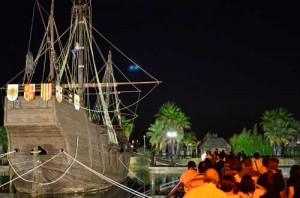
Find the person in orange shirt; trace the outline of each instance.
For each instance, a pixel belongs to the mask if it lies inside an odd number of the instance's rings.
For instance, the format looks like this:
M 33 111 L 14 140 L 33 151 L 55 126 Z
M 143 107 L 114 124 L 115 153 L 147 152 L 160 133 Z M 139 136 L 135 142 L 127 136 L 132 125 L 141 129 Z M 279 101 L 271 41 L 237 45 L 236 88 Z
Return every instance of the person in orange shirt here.
M 198 173 L 196 169 L 196 163 L 193 161 L 189 161 L 187 167 L 188 165 L 188 170 L 184 171 L 181 175 L 180 178 L 180 182 L 183 184 L 184 188 L 184 192 L 187 192 L 189 190 L 188 186 L 186 186 L 190 181 L 192 179 L 197 175 L 198 175 Z
M 263 164 L 260 158 L 260 154 L 257 152 L 255 152 L 254 155 L 253 168 L 254 170 L 259 172 L 260 169 Z
M 198 175 L 197 175 L 189 181 L 186 185 L 186 186 L 188 189 L 188 191 L 192 188 L 202 185 L 203 185 L 204 181 L 203 179 L 204 177 L 204 173 L 209 167 L 209 166 L 205 161 L 201 161 L 198 165 Z
M 218 172 L 213 168 L 209 168 L 205 171 L 204 176 L 204 184 L 200 186 L 193 188 L 187 192 L 185 194 L 183 198 L 199 198 L 197 197 L 206 198 L 226 198 L 228 197 L 226 193 L 220 189 L 218 187 L 220 183 L 220 180 Z

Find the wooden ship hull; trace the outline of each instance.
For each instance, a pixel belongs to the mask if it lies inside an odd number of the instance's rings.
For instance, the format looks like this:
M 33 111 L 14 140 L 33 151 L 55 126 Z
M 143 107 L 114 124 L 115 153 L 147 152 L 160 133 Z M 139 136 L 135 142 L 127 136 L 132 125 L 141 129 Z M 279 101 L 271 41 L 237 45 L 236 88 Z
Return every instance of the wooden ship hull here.
M 29 193 L 33 195 L 87 192 L 105 189 L 113 185 L 102 177 L 104 176 L 119 183 L 124 181 L 127 176 L 130 157 L 120 150 L 118 145 L 108 143 L 108 135 L 106 127 L 91 123 L 84 109 L 76 110 L 73 104 L 64 99 L 61 103 L 56 101 L 55 96 L 46 102 L 39 97 L 27 102 L 23 97 L 19 96 L 17 100 L 12 102 L 5 99 L 4 125 L 7 131 L 9 150 L 14 152 L 8 156 L 10 167 L 10 174 L 13 185 L 18 192 Z

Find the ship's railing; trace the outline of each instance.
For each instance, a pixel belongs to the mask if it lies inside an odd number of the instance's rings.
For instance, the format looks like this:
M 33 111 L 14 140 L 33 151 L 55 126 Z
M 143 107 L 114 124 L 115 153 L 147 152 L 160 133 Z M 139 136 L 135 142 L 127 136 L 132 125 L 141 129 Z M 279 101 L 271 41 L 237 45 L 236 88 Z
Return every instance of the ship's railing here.
M 166 183 L 160 185 L 160 190 L 162 191 L 173 188 L 173 186 L 174 188 L 177 184 L 178 186 L 179 180 L 176 180 Z
M 166 197 L 167 198 L 176 198 L 183 197 L 184 193 L 183 188 L 183 184 L 180 182 L 178 182 L 172 189 L 168 194 Z

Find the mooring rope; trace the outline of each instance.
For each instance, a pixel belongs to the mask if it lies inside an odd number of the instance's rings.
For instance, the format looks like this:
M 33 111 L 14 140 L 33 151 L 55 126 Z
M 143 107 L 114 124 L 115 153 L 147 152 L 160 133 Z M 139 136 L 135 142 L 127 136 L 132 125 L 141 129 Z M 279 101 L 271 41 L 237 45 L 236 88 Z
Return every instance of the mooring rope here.
M 73 159 L 79 164 L 96 175 L 112 184 L 113 184 L 118 187 L 137 196 L 139 197 L 148 198 L 152 198 L 144 194 L 134 190 L 113 180 L 105 176 L 90 168 L 85 165 L 79 161 L 78 161 L 71 156 L 67 153 L 63 151 L 66 155 Z
M 20 178 L 24 180 L 25 181 L 29 182 L 33 182 L 35 181 L 28 180 L 22 177 L 25 175 L 26 175 L 31 172 L 40 167 L 46 163 L 50 161 L 58 156 L 64 152 L 61 152 L 59 153 L 55 156 L 49 159 L 43 163 L 42 163 L 39 165 L 20 175 L 17 172 L 13 167 L 13 165 L 9 159 L 8 160 L 9 164 L 12 169 L 16 174 L 18 177 L 15 178 L 1 185 L 0 184 L 0 188 L 14 181 L 15 180 Z
M 138 179 L 140 181 L 143 183 L 144 183 L 143 180 L 139 179 L 136 175 L 132 173 L 128 167 L 124 164 L 120 158 L 122 157 L 120 155 L 119 159 L 120 163 L 128 170 L 128 172 Z
M 0 155 L 0 158 L 4 157 L 8 155 L 16 152 L 15 150 L 13 151 L 9 151 L 11 152 L 4 153 Z
M 35 160 L 27 160 L 29 161 L 24 161 L 12 164 L 14 165 L 14 166 L 22 164 L 31 163 L 35 162 L 33 161 Z
M 120 155 L 119 159 L 120 163 L 128 170 L 128 172 L 136 178 L 143 183 L 143 187 L 142 187 L 139 189 L 144 188 L 144 193 L 145 191 L 145 184 L 143 180 L 138 177 L 132 172 L 130 170 L 122 161 L 120 158 L 122 157 Z
M 14 168 L 10 161 L 8 160 L 11 167 L 18 177 L 16 178 L 20 178 L 25 181 L 32 183 L 36 183 L 40 185 L 49 185 L 54 183 L 58 181 L 64 176 L 65 176 L 74 163 L 74 159 L 72 162 L 69 166 L 64 172 L 61 176 L 54 180 L 50 182 L 44 182 L 46 183 L 34 181 L 23 178 L 23 176 L 33 171 L 39 167 L 47 163 L 55 158 L 59 155 L 63 153 L 64 152 L 61 152 L 46 161 L 37 166 L 32 169 L 21 175 L 19 175 L 17 171 Z M 75 159 L 77 158 L 78 144 L 78 136 L 77 138 L 77 142 L 75 154 Z M 12 179 L 11 181 L 13 181 Z
M 75 157 L 73 157 L 64 151 L 61 152 L 49 159 L 35 167 L 24 173 L 20 175 L 15 169 L 14 166 L 16 164 L 12 164 L 8 157 L 8 160 L 9 164 L 12 169 L 17 176 L 9 181 L 1 185 L 0 184 L 0 188 L 20 178 L 25 181 L 32 183 L 34 182 L 40 185 L 48 185 L 54 183 L 58 181 L 67 173 L 74 163 L 75 162 L 76 162 L 85 168 L 101 178 L 114 185 L 138 197 L 147 198 L 151 198 L 151 197 L 132 189 L 113 180 L 90 168 L 76 159 L 77 158 L 78 146 L 78 137 L 77 139 L 77 144 L 76 148 Z M 72 162 L 63 174 L 58 178 L 57 179 L 50 182 L 44 183 L 34 181 L 26 179 L 23 176 L 28 174 L 32 172 L 38 168 L 44 165 L 57 157 L 62 154 L 63 152 L 65 155 L 73 160 Z M 17 151 L 13 151 L 1 155 L 2 157 L 16 152 Z M 126 166 L 122 163 L 126 168 L 128 170 L 130 170 Z M 139 179 L 138 177 L 139 181 L 143 181 Z
M 72 162 L 63 174 L 55 180 L 51 181 L 52 182 L 43 183 L 39 182 L 40 185 L 49 185 L 54 183 L 58 181 L 64 176 L 65 176 L 70 169 L 74 163 L 76 159 L 77 158 L 78 148 L 78 136 L 77 138 L 77 142 L 75 154 L 75 158 L 74 158 L 75 160 L 72 161 Z

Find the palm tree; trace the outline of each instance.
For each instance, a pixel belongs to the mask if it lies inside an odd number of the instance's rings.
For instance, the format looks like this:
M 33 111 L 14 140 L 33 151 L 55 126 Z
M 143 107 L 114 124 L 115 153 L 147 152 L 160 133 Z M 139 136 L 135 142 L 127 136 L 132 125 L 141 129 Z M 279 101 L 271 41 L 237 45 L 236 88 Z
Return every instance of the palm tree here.
M 157 118 L 163 121 L 167 124 L 171 124 L 175 122 L 176 121 L 176 117 L 181 111 L 181 109 L 173 102 L 169 102 L 168 100 L 168 102 L 164 104 L 160 107 L 159 112 L 154 116 Z
M 197 137 L 195 133 L 196 132 L 190 132 L 186 133 L 183 139 L 183 142 L 188 149 L 189 153 L 191 153 L 193 147 L 194 148 L 195 148 L 197 143 Z
M 176 116 L 174 122 L 174 124 L 178 127 L 180 131 L 184 131 L 184 129 L 190 129 L 191 127 L 191 123 L 187 120 L 189 119 L 183 112 L 179 112 Z
M 191 124 L 188 120 L 188 118 L 174 102 L 167 102 L 161 106 L 158 112 L 155 116 L 156 118 L 155 123 L 151 125 L 148 129 L 147 136 L 150 137 L 150 142 L 156 149 L 162 149 L 162 152 L 165 153 L 168 147 L 168 153 L 172 155 L 176 155 L 179 153 L 180 143 L 184 133 L 184 129 L 190 129 Z M 173 137 L 167 136 L 172 132 L 177 135 Z M 151 142 L 153 141 L 155 145 Z M 155 141 L 160 141 L 158 142 Z
M 170 125 L 165 125 L 164 131 L 163 132 L 164 140 L 165 140 L 164 142 L 168 149 L 168 154 L 173 155 L 178 155 L 180 150 L 180 143 L 183 138 L 184 134 L 182 131 L 178 130 L 178 129 L 176 125 L 172 125 L 168 124 Z
M 293 139 L 296 132 L 296 131 L 294 128 L 290 127 L 290 123 L 282 120 L 274 120 L 274 121 L 269 124 L 269 125 L 265 130 L 264 136 L 269 140 L 271 146 L 273 146 L 273 151 L 275 155 L 280 156 L 282 153 L 282 149 L 285 144 L 289 143 L 289 141 Z
M 289 113 L 287 109 L 281 107 L 281 108 L 276 109 L 268 111 L 265 111 L 261 117 L 262 121 L 260 124 L 262 127 L 264 131 L 269 127 L 269 124 L 275 120 L 282 120 L 287 121 L 289 122 L 294 121 L 293 114 Z
M 261 125 L 263 129 L 264 133 L 264 137 L 269 140 L 270 143 L 273 148 L 274 152 L 275 155 L 280 156 L 282 153 L 282 149 L 284 145 L 294 138 L 297 131 L 292 127 L 292 123 L 294 123 L 295 119 L 293 118 L 291 113 L 289 113 L 287 109 L 283 108 L 279 108 L 270 111 L 266 111 L 263 113 Z
M 125 136 L 126 136 L 127 140 L 129 140 L 129 138 L 131 135 L 133 131 L 134 127 L 134 123 L 126 118 L 127 117 L 123 116 L 121 118 L 122 125 L 123 124 Z
M 297 148 L 297 143 L 300 139 L 300 122 L 295 120 L 295 121 L 291 123 L 292 128 L 294 128 L 296 130 L 294 138 L 292 138 L 292 139 L 289 143 L 289 144 L 291 147 L 291 154 L 295 156 L 297 151 L 296 152 Z
M 172 155 L 178 155 L 179 153 L 180 143 L 182 138 L 183 138 L 185 128 L 186 129 L 190 129 L 191 124 L 188 119 L 189 119 L 175 103 L 173 102 L 168 101 L 168 102 L 164 104 L 160 107 L 159 112 L 154 116 L 158 119 L 164 121 L 165 125 L 165 135 L 167 135 L 167 132 L 172 131 L 176 132 L 177 135 L 176 138 L 171 138 L 167 137 L 169 141 L 167 141 L 169 145 L 171 145 L 172 150 L 171 148 L 168 152 Z M 174 146 L 176 146 L 176 153 L 174 153 Z
M 155 120 L 155 123 L 150 125 L 149 129 L 148 127 L 148 133 L 147 131 L 146 136 L 150 138 L 149 141 L 151 144 L 153 148 L 153 149 L 158 151 L 163 149 L 162 147 L 162 143 L 164 140 L 164 133 L 163 135 L 164 127 L 164 122 L 160 120 Z

